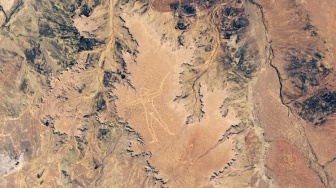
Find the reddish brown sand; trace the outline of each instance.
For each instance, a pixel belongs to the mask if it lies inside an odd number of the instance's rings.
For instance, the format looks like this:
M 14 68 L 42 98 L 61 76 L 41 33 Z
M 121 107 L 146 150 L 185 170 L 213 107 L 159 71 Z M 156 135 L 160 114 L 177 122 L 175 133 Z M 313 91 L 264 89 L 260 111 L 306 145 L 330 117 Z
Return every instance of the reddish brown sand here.
M 336 0 L 253 0 L 248 1 L 184 0 L 129 0 L 125 1 L 109 0 L 59 1 L 7 0 L 0 3 L 0 187 L 141 187 L 157 188 L 166 187 L 181 188 L 225 187 L 232 188 L 252 187 L 265 188 L 336 188 L 336 118 L 333 106 L 335 96 L 328 95 L 330 105 L 323 98 L 322 104 L 313 103 L 301 108 L 304 101 L 326 91 L 335 92 L 336 82 L 336 34 Z M 188 5 L 196 9 L 195 13 L 188 14 Z M 325 76 L 321 65 L 325 66 L 330 72 Z M 307 84 L 316 79 L 316 84 Z
M 137 16 L 131 17 L 125 15 L 126 26 L 129 27 L 132 34 L 139 44 L 139 54 L 135 62 L 130 62 L 125 53 L 125 57 L 128 69 L 131 74 L 131 80 L 135 89 L 123 86 L 117 86 L 116 93 L 118 97 L 117 107 L 118 111 L 133 128 L 141 134 L 144 140 L 144 146 L 138 146 L 143 151 L 150 151 L 152 155 L 150 163 L 159 170 L 159 176 L 169 183 L 169 186 L 178 187 L 203 187 L 213 172 L 221 169 L 234 155 L 232 144 L 232 140 L 227 140 L 222 143 L 218 142 L 221 137 L 230 126 L 239 122 L 235 115 L 230 113 L 226 118 L 221 117 L 219 109 L 221 103 L 218 99 L 225 98 L 225 91 L 216 91 L 212 92 L 207 90 L 205 84 L 201 92 L 204 93 L 204 105 L 205 116 L 200 122 L 187 125 L 185 123 L 187 115 L 182 104 L 173 102 L 174 97 L 179 93 L 178 79 L 181 63 L 190 61 L 194 51 L 193 45 L 175 52 L 169 43 L 160 43 L 160 37 L 146 20 Z

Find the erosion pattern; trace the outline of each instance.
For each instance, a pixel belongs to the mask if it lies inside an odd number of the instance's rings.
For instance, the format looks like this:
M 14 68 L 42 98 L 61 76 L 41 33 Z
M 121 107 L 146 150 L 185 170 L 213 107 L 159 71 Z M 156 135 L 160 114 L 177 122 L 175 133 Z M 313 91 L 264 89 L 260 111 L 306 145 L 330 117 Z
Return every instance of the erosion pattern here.
M 334 139 L 336 133 L 335 116 L 336 111 L 335 68 L 336 23 L 335 2 L 328 0 L 321 2 L 306 0 L 297 1 L 289 0 L 268 1 L 263 0 L 105 0 L 33 1 L 29 0 L 1 0 L 0 5 L 0 150 L 0 187 L 218 187 L 313 187 L 336 187 L 336 147 Z

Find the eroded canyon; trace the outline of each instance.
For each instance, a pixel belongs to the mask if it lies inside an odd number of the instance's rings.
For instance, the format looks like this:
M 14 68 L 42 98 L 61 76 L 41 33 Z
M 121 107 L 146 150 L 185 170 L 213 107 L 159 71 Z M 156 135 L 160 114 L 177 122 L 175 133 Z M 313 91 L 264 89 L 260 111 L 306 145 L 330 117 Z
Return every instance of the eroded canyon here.
M 335 115 L 336 111 L 335 69 L 336 39 L 333 34 L 336 30 L 335 13 L 336 3 L 330 0 L 318 1 L 304 0 L 300 1 L 284 0 L 273 1 L 257 0 L 78 0 L 64 1 L 0 0 L 0 178 L 0 187 L 174 187 L 178 188 L 217 187 L 239 188 L 244 187 L 313 187 L 336 187 Z

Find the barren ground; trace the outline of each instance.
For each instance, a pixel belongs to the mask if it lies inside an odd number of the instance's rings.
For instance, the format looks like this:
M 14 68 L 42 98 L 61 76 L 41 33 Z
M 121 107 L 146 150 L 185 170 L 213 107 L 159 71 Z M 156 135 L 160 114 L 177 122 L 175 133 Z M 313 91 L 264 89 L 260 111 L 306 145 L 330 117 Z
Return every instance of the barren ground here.
M 306 187 L 317 188 L 323 187 L 330 188 L 336 187 L 336 90 L 335 65 L 336 41 L 335 2 L 328 0 L 323 1 L 303 0 L 298 1 L 286 0 L 269 1 L 265 0 L 195 0 L 134 0 L 124 1 L 108 0 L 64 1 L 0 0 L 0 179 L 0 187 L 165 187 L 186 188 L 219 187 L 238 188 L 245 187 L 268 188 Z

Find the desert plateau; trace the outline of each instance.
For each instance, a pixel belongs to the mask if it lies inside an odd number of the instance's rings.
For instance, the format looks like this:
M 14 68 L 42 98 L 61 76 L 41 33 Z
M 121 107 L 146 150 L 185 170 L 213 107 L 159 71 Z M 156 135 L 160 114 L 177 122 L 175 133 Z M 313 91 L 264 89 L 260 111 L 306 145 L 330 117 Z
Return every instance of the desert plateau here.
M 327 0 L 85 0 L 0 0 L 0 188 L 64 187 L 113 188 L 336 188 L 336 1 Z

